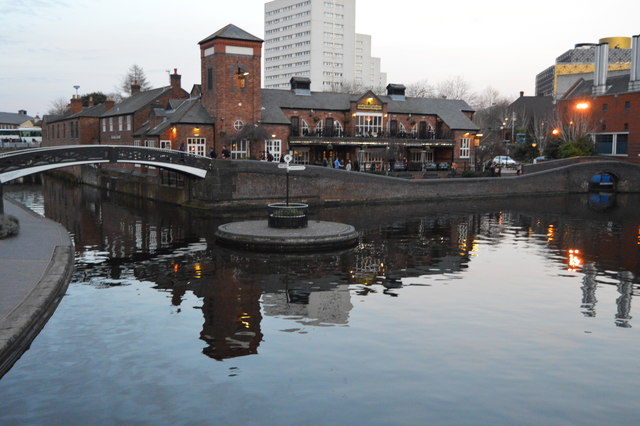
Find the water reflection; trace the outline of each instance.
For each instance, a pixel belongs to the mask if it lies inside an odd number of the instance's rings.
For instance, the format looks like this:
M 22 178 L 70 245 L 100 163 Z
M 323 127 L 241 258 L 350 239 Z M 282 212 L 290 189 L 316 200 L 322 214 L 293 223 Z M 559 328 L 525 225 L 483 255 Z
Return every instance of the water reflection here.
M 168 303 L 178 313 L 193 306 L 184 306 L 187 292 L 199 297 L 203 320 L 199 337 L 205 343 L 202 353 L 217 360 L 256 354 L 264 337 L 261 325 L 264 316 L 281 318 L 291 322 L 291 326 L 281 331 L 308 333 L 309 327 L 348 326 L 354 305 L 353 298 L 380 293 L 394 298 L 403 296 L 402 288 L 413 285 L 432 286 L 440 280 L 449 283 L 473 267 L 481 245 L 491 248 L 509 244 L 516 250 L 520 247 L 534 248 L 570 275 L 581 276 L 581 295 L 576 292 L 580 312 L 586 317 L 596 317 L 597 289 L 603 285 L 615 285 L 619 294 L 614 323 L 620 327 L 631 327 L 631 301 L 638 293 L 640 221 L 638 217 L 638 199 L 620 196 L 607 214 L 590 208 L 591 201 L 582 197 L 552 197 L 539 201 L 519 200 L 366 207 L 318 210 L 317 218 L 357 224 L 361 239 L 355 248 L 341 252 L 299 256 L 234 251 L 217 246 L 213 233 L 219 224 L 240 218 L 187 210 L 115 194 L 85 186 L 74 186 L 47 179 L 42 189 L 45 215 L 67 226 L 74 236 L 77 253 L 77 265 L 73 281 L 106 289 L 141 281 L 152 282 L 155 289 L 168 295 Z

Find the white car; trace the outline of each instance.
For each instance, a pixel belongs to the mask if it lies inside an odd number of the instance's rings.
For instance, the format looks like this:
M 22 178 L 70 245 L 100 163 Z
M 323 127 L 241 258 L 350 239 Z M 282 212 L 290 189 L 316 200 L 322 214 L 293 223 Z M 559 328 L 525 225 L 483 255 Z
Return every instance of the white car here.
M 510 167 L 511 166 L 515 167 L 518 163 L 509 156 L 497 156 L 493 158 L 492 162 L 498 165 Z

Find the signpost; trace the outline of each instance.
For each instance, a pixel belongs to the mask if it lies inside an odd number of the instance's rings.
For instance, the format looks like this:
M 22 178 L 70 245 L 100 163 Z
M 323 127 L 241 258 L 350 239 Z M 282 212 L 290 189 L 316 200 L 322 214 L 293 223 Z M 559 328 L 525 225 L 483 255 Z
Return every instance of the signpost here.
M 279 163 L 277 168 L 286 168 L 286 205 L 289 206 L 289 171 L 298 171 L 305 170 L 306 167 L 301 165 L 289 165 L 293 159 L 291 155 L 287 153 L 284 157 L 285 164 Z

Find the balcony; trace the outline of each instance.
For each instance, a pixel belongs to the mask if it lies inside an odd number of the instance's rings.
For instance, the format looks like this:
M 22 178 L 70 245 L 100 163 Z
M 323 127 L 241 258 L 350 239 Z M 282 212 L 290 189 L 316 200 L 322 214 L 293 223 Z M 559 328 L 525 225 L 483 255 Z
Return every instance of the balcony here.
M 357 133 L 354 135 L 347 131 L 338 131 L 328 132 L 321 130 L 317 131 L 307 132 L 303 131 L 301 135 L 295 135 L 295 131 L 290 138 L 290 143 L 301 145 L 358 145 L 381 146 L 395 145 L 410 146 L 431 146 L 435 147 L 440 146 L 450 147 L 454 145 L 454 136 L 452 131 L 441 131 L 435 132 L 431 131 L 410 133 L 402 132 L 377 132 Z

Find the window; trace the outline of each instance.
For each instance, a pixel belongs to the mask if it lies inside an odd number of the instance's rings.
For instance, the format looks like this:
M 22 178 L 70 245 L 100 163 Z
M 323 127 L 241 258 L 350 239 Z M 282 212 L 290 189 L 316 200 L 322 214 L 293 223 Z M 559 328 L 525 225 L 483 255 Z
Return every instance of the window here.
M 280 161 L 281 151 L 281 144 L 282 146 L 281 140 L 277 139 L 272 139 L 268 140 L 265 140 L 265 150 L 269 153 L 273 155 L 274 159 L 274 161 L 278 162 Z
M 122 131 L 123 129 L 123 116 L 118 116 L 118 131 Z
M 624 107 L 625 109 L 625 111 L 630 111 L 631 107 L 631 102 L 629 101 L 625 101 Z
M 126 129 L 127 131 L 131 131 L 132 129 L 132 117 L 131 115 L 127 115 L 126 118 L 127 118 L 126 123 Z
M 382 114 L 371 114 L 357 113 L 356 119 L 356 132 L 357 136 L 373 137 L 377 137 L 378 134 L 382 132 L 383 119 Z
M 156 146 L 155 140 L 145 140 L 144 145 L 146 147 L 153 148 L 157 147 Z
M 234 123 L 234 128 L 236 131 L 240 131 L 244 126 L 244 122 L 241 120 L 236 120 Z
M 334 136 L 338 137 L 342 137 L 344 134 L 344 130 L 342 125 L 339 121 L 335 120 L 334 123 Z
M 471 139 L 469 138 L 462 138 L 461 140 L 460 153 L 460 158 L 469 158 L 470 156 L 470 149 Z
M 602 106 L 602 110 L 603 112 L 607 112 L 608 110 L 608 105 L 607 103 L 603 103 Z
M 309 164 L 310 160 L 310 149 L 308 148 L 298 148 L 293 154 L 293 163 L 298 164 Z
M 239 159 L 248 158 L 249 154 L 249 141 L 245 139 L 244 139 L 232 144 L 231 151 L 231 159 Z
M 137 147 L 141 146 L 140 141 L 141 140 L 134 140 L 133 142 L 133 146 Z
M 109 131 L 112 132 L 113 132 L 113 117 L 109 117 Z
M 202 156 L 206 156 L 206 138 L 187 138 L 187 152 L 191 154 Z
M 160 140 L 160 148 L 163 149 L 171 149 L 171 141 L 169 140 Z
M 207 91 L 212 91 L 213 89 L 213 68 L 209 67 L 208 69 L 207 67 Z
M 305 136 L 309 135 L 309 127 L 307 122 L 303 119 L 301 119 L 301 121 L 302 135 Z
M 596 145 L 596 153 L 604 155 L 628 155 L 628 150 L 627 146 L 628 138 L 628 133 L 611 133 L 607 134 L 598 134 L 594 135 L 594 141 Z
M 299 117 L 295 116 L 291 117 L 291 135 L 294 137 L 300 136 L 300 128 Z
M 107 119 L 103 119 L 101 120 L 102 124 L 102 132 L 106 132 L 106 129 Z
M 628 123 L 624 123 L 623 125 L 623 129 L 624 131 L 628 131 L 629 129 L 629 125 Z
M 316 123 L 315 130 L 315 134 L 319 136 L 321 136 L 323 133 L 323 122 L 324 121 L 320 120 Z

